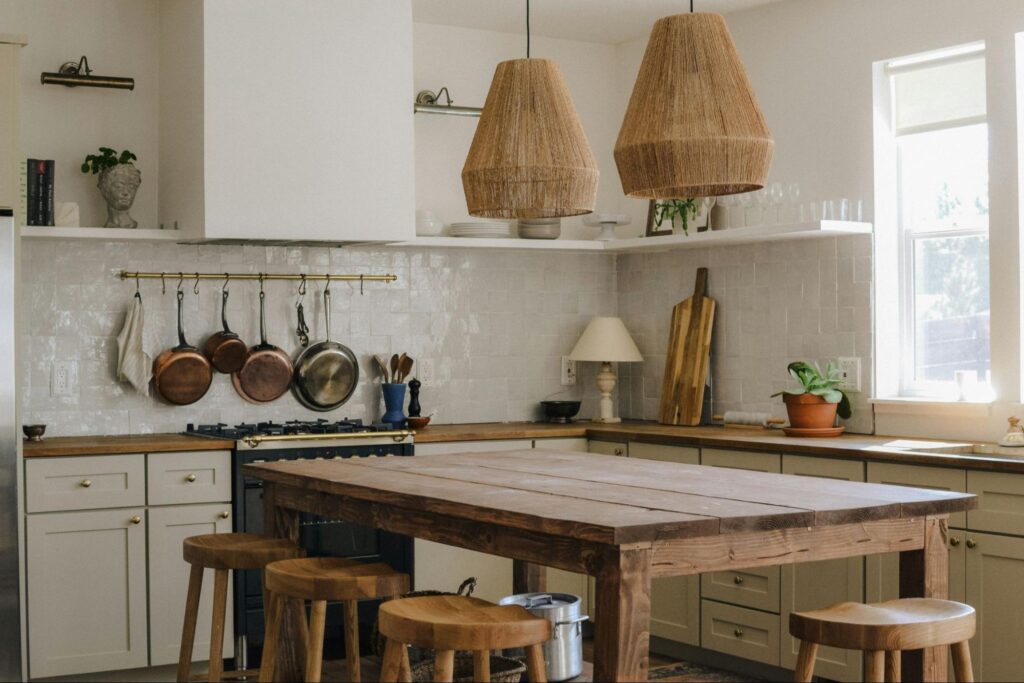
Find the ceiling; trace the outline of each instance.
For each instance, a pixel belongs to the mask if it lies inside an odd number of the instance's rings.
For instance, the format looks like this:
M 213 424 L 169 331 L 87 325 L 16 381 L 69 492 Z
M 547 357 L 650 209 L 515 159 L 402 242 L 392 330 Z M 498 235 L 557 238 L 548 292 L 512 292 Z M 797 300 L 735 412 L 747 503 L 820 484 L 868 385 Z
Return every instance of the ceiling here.
M 531 0 L 531 33 L 548 37 L 614 44 L 648 36 L 653 22 L 660 17 L 689 11 L 689 3 L 685 0 Z M 413 0 L 413 21 L 511 33 L 525 33 L 525 0 Z M 695 0 L 695 11 L 724 13 L 780 1 L 776 0 Z

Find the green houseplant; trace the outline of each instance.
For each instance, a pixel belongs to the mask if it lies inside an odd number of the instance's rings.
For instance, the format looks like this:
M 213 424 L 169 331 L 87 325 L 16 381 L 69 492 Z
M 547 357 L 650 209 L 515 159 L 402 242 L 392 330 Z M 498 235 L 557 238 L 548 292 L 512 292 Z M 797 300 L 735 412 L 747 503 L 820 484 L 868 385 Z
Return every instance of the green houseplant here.
M 837 414 L 845 420 L 852 416 L 852 408 L 848 397 L 839 387 L 842 381 L 839 369 L 830 360 L 823 373 L 817 364 L 812 364 L 802 361 L 789 363 L 788 370 L 799 386 L 794 389 L 788 389 L 772 395 L 783 396 L 791 426 L 803 429 L 819 429 L 832 427 Z
M 674 199 L 658 200 L 655 209 L 655 224 L 659 229 L 666 220 L 672 226 L 676 218 L 679 218 L 683 233 L 688 235 L 689 222 L 697 217 L 700 207 L 700 200 L 694 198 Z
M 137 228 L 138 223 L 129 214 L 141 182 L 141 173 L 132 162 L 137 159 L 136 154 L 124 149 L 119 155 L 115 150 L 108 147 L 99 147 L 99 154 L 88 154 L 80 168 L 83 173 L 98 174 L 98 186 L 107 206 L 108 218 L 104 227 L 123 228 Z

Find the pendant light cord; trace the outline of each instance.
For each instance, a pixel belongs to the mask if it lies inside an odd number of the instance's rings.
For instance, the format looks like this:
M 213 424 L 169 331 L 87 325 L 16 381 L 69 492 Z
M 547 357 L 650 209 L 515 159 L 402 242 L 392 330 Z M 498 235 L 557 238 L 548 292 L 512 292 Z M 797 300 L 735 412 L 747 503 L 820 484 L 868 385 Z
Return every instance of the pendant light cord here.
M 526 55 L 529 60 L 530 57 L 531 40 L 530 31 L 530 0 L 526 0 Z
M 690 0 L 690 13 L 694 13 L 694 0 Z

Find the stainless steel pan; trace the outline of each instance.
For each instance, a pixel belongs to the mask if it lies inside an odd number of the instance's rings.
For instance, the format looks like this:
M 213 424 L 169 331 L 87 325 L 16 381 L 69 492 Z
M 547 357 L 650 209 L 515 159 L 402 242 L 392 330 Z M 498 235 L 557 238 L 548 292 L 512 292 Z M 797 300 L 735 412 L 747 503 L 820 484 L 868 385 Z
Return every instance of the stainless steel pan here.
M 312 410 L 326 412 L 341 406 L 350 398 L 358 383 L 359 369 L 357 358 L 349 348 L 330 339 L 330 288 L 324 290 L 325 328 L 325 340 L 317 343 L 305 349 L 295 362 L 292 383 L 293 393 L 301 403 Z

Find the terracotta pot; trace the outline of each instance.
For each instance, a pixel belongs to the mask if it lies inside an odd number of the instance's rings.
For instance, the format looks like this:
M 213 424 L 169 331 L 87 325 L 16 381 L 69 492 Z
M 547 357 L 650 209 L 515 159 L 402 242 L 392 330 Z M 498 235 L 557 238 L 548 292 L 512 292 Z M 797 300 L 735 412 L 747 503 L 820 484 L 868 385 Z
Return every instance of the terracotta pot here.
M 839 403 L 827 403 L 824 398 L 811 394 L 794 395 L 784 394 L 783 398 L 786 405 L 791 427 L 806 429 L 833 428 Z

